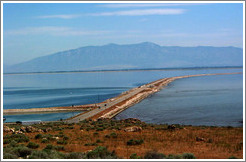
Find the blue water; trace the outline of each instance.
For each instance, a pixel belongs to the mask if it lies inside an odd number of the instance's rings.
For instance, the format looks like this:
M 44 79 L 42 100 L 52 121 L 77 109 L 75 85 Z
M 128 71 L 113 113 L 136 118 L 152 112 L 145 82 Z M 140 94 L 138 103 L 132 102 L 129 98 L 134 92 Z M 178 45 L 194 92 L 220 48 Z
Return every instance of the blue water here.
M 8 109 L 37 108 L 42 107 L 65 106 L 88 104 L 102 101 L 109 98 L 116 96 L 127 90 L 158 79 L 166 77 L 195 74 L 208 73 L 240 72 L 242 72 L 242 69 L 201 69 L 197 70 L 177 70 L 155 71 L 142 71 L 120 72 L 103 72 L 81 73 L 70 73 L 48 74 L 25 74 L 3 75 L 3 108 Z M 72 113 L 53 113 L 50 115 L 45 114 L 35 115 L 31 114 L 23 115 L 17 115 L 7 116 L 7 122 L 23 119 L 48 121 L 47 120 L 64 118 L 72 116 Z M 144 120 L 158 123 L 162 123 L 162 120 L 158 121 L 150 116 Z M 239 91 L 242 93 L 242 75 L 237 75 L 240 76 L 241 83 L 236 83 L 241 86 Z M 133 106 L 121 114 L 125 114 L 127 111 L 134 110 Z M 176 85 L 177 81 L 170 85 L 168 89 L 172 89 L 172 85 Z M 212 81 L 209 85 L 213 85 Z M 241 99 L 238 103 L 242 103 Z M 135 111 L 135 114 L 140 112 Z M 143 102 L 138 105 L 145 103 Z
M 8 122 L 25 121 L 35 120 L 48 121 L 57 121 L 61 119 L 66 119 L 78 114 L 82 112 L 76 111 L 74 112 L 69 112 L 57 113 L 53 112 L 55 113 L 50 113 L 34 114 L 29 114 L 13 115 L 7 115 L 3 116 L 6 117 L 6 121 L 4 122 Z
M 217 75 L 215 76 L 206 76 L 180 79 L 173 82 L 163 90 L 157 93 L 138 104 L 128 109 L 116 116 L 116 119 L 133 118 L 137 118 L 148 123 L 164 123 L 173 124 L 196 125 L 219 126 L 242 126 L 243 116 L 243 75 Z

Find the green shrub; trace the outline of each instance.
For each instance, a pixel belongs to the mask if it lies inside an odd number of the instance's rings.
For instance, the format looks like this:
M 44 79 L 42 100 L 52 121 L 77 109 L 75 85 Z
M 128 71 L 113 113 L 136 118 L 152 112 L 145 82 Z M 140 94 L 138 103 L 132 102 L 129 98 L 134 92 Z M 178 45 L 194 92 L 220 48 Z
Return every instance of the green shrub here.
M 12 141 L 9 139 L 4 139 L 3 142 L 3 144 L 8 144 Z
M 85 159 L 86 157 L 87 156 L 83 153 L 77 152 L 74 152 L 66 154 L 66 157 L 64 158 L 69 159 Z
M 84 146 L 97 146 L 99 144 L 95 143 L 88 143 L 84 144 Z
M 100 134 L 98 132 L 94 132 L 93 134 L 94 136 L 98 136 Z
M 105 129 L 100 127 L 95 130 L 97 131 L 103 131 Z
M 134 153 L 130 155 L 130 159 L 141 159 L 142 157 L 141 156 L 137 156 L 137 155 L 138 154 Z
M 169 159 L 182 159 L 182 156 L 180 155 L 169 154 L 166 158 Z
M 33 151 L 31 155 L 30 154 L 29 159 L 49 159 L 49 156 L 47 152 L 43 151 L 35 151 L 37 150 Z
M 42 139 L 41 143 L 48 143 L 49 141 L 49 140 L 45 138 L 43 139 Z
M 3 153 L 3 159 L 17 159 L 18 158 L 15 154 L 7 153 Z
M 231 156 L 227 159 L 238 159 L 238 158 L 234 156 Z
M 110 135 L 105 135 L 105 138 L 110 138 Z
M 13 150 L 13 151 L 15 154 L 16 155 L 19 157 L 24 157 L 25 159 L 26 156 L 31 154 L 32 152 L 32 150 L 31 149 L 24 146 L 17 146 L 19 147 L 15 147 Z
M 151 151 L 147 152 L 144 156 L 144 159 L 164 159 L 165 157 L 165 155 L 161 153 L 159 153 L 155 151 Z
M 4 139 L 9 140 L 9 141 L 5 141 L 5 144 L 7 144 L 7 142 L 9 142 L 13 140 L 14 140 L 18 143 L 27 142 L 29 142 L 29 138 L 23 134 L 10 134 L 12 135 L 8 135 L 4 136 Z
M 113 132 L 110 134 L 110 137 L 115 138 L 117 138 L 118 134 L 117 136 L 117 133 Z
M 57 145 L 59 146 L 55 146 L 54 149 L 58 151 L 63 151 L 64 150 L 64 146 L 63 146 Z
M 116 156 L 114 150 L 113 152 L 109 152 L 106 147 L 100 146 L 98 146 L 98 147 L 91 151 L 87 153 L 86 157 L 89 159 L 115 159 L 118 157 Z
M 66 140 L 60 140 L 56 142 L 58 143 L 56 144 L 64 144 L 64 145 L 68 143 Z
M 55 147 L 51 144 L 50 144 L 46 145 L 47 146 L 43 149 L 50 149 L 50 150 L 54 148 Z
M 27 146 L 29 148 L 35 149 L 39 147 L 39 145 L 35 143 L 31 142 L 29 142 Z
M 66 127 L 66 129 L 74 129 L 74 127 L 72 126 L 68 126 L 70 127 Z
M 190 153 L 183 153 L 182 156 L 183 159 L 195 159 L 195 158 L 194 154 Z
M 33 151 L 33 152 L 29 157 L 29 159 L 63 159 L 65 158 L 65 154 L 62 153 L 54 150 L 49 149 L 45 149 L 41 151 Z
M 141 140 L 136 140 L 132 139 L 128 141 L 127 140 L 127 145 L 131 145 L 129 146 L 134 145 L 140 145 L 144 142 L 141 138 Z
M 70 138 L 66 136 L 65 137 L 64 135 L 63 140 L 68 140 Z
M 41 139 L 42 138 L 42 134 L 37 134 L 35 137 L 35 139 Z
M 9 143 L 9 147 L 17 147 L 18 145 L 18 143 L 14 140 L 13 140 Z
M 96 143 L 102 143 L 104 142 L 99 139 L 98 140 L 97 138 Z

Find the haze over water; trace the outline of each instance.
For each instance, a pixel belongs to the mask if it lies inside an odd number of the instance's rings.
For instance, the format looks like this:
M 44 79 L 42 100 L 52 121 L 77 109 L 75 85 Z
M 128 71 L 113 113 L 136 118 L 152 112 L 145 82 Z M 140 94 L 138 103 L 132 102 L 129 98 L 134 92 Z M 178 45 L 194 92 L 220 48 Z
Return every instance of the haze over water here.
M 77 73 L 45 74 L 33 74 L 11 75 L 4 75 L 3 80 L 4 85 L 3 94 L 3 103 L 4 109 L 15 109 L 44 107 L 65 106 L 88 104 L 103 101 L 106 99 L 116 96 L 125 91 L 161 78 L 167 77 L 196 74 L 209 73 L 219 73 L 242 72 L 242 69 L 197 69 L 195 70 L 176 70 L 154 71 L 113 72 Z M 243 75 L 210 76 L 184 79 L 178 80 L 172 83 L 164 90 L 119 114 L 116 118 L 119 119 L 131 117 L 136 117 L 144 121 L 152 123 L 175 123 L 197 125 L 222 125 L 241 126 L 243 106 Z M 8 122 L 20 120 L 41 120 L 46 121 L 64 119 L 74 115 L 74 112 L 67 113 L 63 113 L 16 115 L 6 115 Z

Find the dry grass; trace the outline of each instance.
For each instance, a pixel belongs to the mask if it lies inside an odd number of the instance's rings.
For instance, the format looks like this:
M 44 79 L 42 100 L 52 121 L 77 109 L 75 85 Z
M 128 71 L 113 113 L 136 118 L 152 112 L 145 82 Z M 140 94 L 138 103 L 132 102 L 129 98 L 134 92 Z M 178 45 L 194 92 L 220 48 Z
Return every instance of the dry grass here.
M 69 137 L 68 144 L 64 144 L 65 150 L 62 152 L 85 152 L 93 149 L 98 146 L 85 146 L 86 143 L 94 143 L 98 140 L 103 141 L 96 144 L 99 146 L 106 146 L 111 151 L 115 150 L 118 157 L 123 158 L 129 158 L 132 153 L 137 153 L 138 156 L 144 156 L 147 151 L 155 150 L 166 155 L 171 154 L 193 153 L 197 159 L 226 159 L 232 156 L 239 158 L 243 158 L 243 128 L 219 127 L 205 127 L 185 126 L 182 128 L 177 128 L 174 130 L 162 129 L 165 126 L 152 125 L 148 125 L 140 132 L 126 132 L 122 129 L 127 125 L 123 122 L 119 130 L 107 128 L 102 131 L 98 131 L 90 129 L 89 132 L 85 129 L 80 130 L 81 125 L 77 124 L 74 124 L 74 129 L 64 129 L 60 131 L 52 131 L 43 134 L 49 134 L 56 135 L 60 132 Z M 41 139 L 35 139 L 35 135 L 39 133 L 26 133 L 32 142 L 38 143 L 40 145 L 39 150 L 45 148 L 47 144 L 41 143 Z M 144 140 L 143 144 L 130 146 L 126 143 L 131 139 Z M 110 135 L 113 131 L 117 134 L 117 138 L 105 137 L 105 135 Z M 57 145 L 56 140 L 48 143 L 50 144 Z M 201 141 L 196 141 L 197 136 L 198 137 L 204 140 Z M 90 123 L 86 123 L 87 125 L 91 125 Z M 68 126 L 63 125 L 64 128 Z

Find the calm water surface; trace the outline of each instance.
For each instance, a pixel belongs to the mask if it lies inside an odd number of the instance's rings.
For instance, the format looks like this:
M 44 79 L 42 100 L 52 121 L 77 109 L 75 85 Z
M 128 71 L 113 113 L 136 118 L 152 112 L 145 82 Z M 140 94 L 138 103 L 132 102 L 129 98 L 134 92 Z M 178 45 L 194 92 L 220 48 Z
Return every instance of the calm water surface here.
M 109 98 L 116 96 L 125 91 L 132 88 L 161 78 L 184 75 L 207 73 L 242 72 L 242 69 L 202 69 L 197 70 L 180 70 L 158 71 L 146 71 L 124 72 L 105 72 L 83 73 L 39 74 L 5 75 L 3 78 L 3 108 L 8 109 L 37 108 L 41 107 L 66 106 L 88 104 L 102 101 Z M 191 98 L 197 97 L 194 91 L 198 93 L 201 89 L 199 87 L 204 87 L 204 91 L 209 91 L 209 85 L 216 87 L 216 82 L 223 86 L 228 86 L 228 84 L 237 85 L 236 90 L 228 90 L 228 95 L 224 102 L 226 105 L 230 95 L 234 96 L 237 94 L 239 99 L 234 101 L 240 106 L 241 103 L 241 112 L 237 111 L 238 118 L 234 120 L 242 120 L 242 79 L 242 75 L 230 75 L 229 81 L 227 77 L 221 77 L 218 82 L 215 76 L 213 81 L 209 81 L 208 77 L 199 77 L 200 80 L 188 78 L 173 82 L 168 88 L 132 107 L 117 116 L 117 118 L 125 118 L 138 116 L 142 120 L 148 122 L 162 123 L 173 122 L 181 122 L 176 120 L 175 114 L 172 112 L 168 115 L 169 117 L 168 121 L 151 114 L 162 114 L 164 108 L 158 107 L 158 105 L 163 105 L 162 102 L 168 100 L 167 96 L 170 95 L 169 100 L 177 100 L 177 96 L 173 96 L 174 90 L 179 91 L 182 86 L 187 88 L 186 91 L 192 91 L 183 95 L 193 95 Z M 46 121 L 64 119 L 73 116 L 75 112 L 67 112 L 65 113 L 39 114 L 15 115 L 7 116 L 7 122 L 21 120 L 41 120 Z M 195 116 L 199 118 L 197 115 L 198 112 L 191 111 L 189 106 L 191 102 L 188 98 L 182 97 L 182 92 L 178 92 L 180 100 L 182 98 L 183 106 L 174 106 L 171 110 L 172 104 L 170 102 L 170 111 L 175 109 L 179 112 L 182 108 L 184 112 L 178 114 L 183 114 L 182 119 L 190 119 L 191 116 Z M 216 103 L 218 99 L 212 97 L 210 100 L 206 98 L 207 102 L 193 101 L 196 103 L 207 104 L 208 107 L 212 107 L 213 103 Z M 227 111 L 217 106 L 214 111 L 214 113 L 206 114 L 209 116 L 213 115 L 217 118 L 216 112 Z M 155 103 L 150 113 L 147 101 Z M 135 106 L 146 107 L 140 110 Z M 187 123 L 194 124 L 194 121 L 192 122 L 187 121 Z M 186 108 L 187 112 L 185 117 L 184 113 Z M 190 86 L 184 85 L 190 82 Z M 201 100 L 205 100 L 202 96 L 200 96 Z M 208 93 L 207 97 L 212 96 Z M 155 100 L 160 100 L 160 102 L 156 102 Z M 197 106 L 195 110 L 199 110 Z M 128 111 L 132 111 L 130 115 Z M 204 113 L 200 113 L 200 115 L 204 115 Z M 203 82 L 203 85 L 198 84 Z M 226 97 L 222 95 L 221 98 Z M 237 93 L 235 91 L 241 92 Z M 231 116 L 230 118 L 235 118 Z
M 242 75 L 218 75 L 216 76 L 208 76 L 188 78 L 177 80 L 173 82 L 163 90 L 159 92 L 128 109 L 116 116 L 116 119 L 131 118 L 137 118 L 148 123 L 164 123 L 173 124 L 196 125 L 230 126 L 242 126 L 243 116 L 243 79 Z

